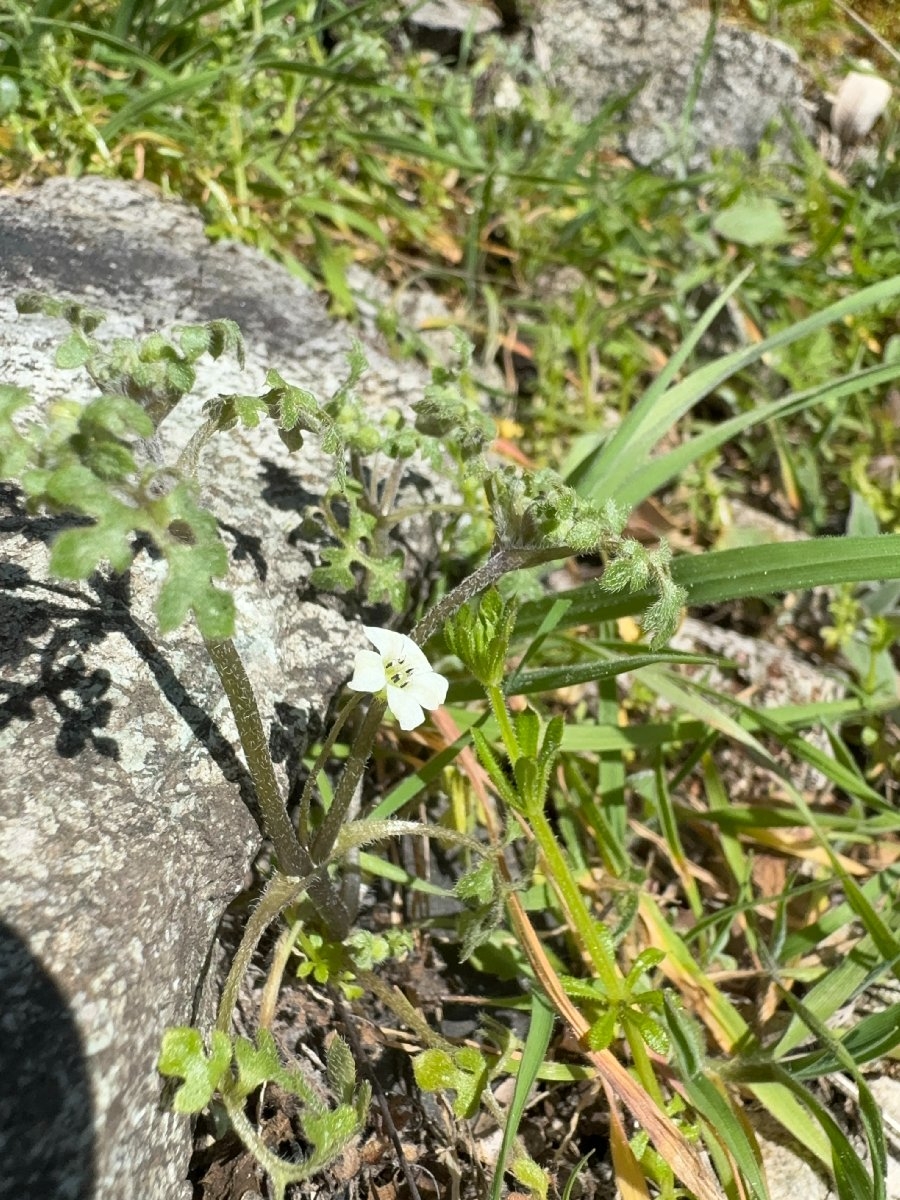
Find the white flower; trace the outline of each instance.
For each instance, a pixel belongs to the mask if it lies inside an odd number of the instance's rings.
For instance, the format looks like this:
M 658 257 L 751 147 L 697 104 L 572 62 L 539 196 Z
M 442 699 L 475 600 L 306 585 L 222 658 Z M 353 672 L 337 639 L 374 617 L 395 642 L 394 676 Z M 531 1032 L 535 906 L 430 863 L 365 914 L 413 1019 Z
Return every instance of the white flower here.
M 386 689 L 387 703 L 403 730 L 413 729 L 425 721 L 424 709 L 436 709 L 443 703 L 448 689 L 448 681 L 432 669 L 425 655 L 412 639 L 400 633 L 378 628 L 363 627 L 365 634 L 377 649 L 377 653 L 370 650 L 360 650 L 356 656 L 353 676 L 348 685 L 354 691 L 377 693 Z

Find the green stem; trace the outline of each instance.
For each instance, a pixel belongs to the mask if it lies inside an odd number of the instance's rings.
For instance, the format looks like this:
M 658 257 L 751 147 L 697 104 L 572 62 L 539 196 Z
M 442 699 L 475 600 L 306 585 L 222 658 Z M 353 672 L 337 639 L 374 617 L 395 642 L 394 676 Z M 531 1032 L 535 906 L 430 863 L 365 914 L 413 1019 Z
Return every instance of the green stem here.
M 336 786 L 331 806 L 315 837 L 311 849 L 311 855 L 313 863 L 322 863 L 331 855 L 338 836 L 350 810 L 356 788 L 363 774 L 387 707 L 386 700 L 374 697 L 357 736 L 350 750 L 350 755 L 343 772 Z
M 274 1019 L 278 995 L 286 966 L 294 947 L 298 935 L 303 926 L 303 920 L 296 920 L 289 926 L 285 926 L 278 938 L 273 954 L 260 1000 L 259 1013 L 259 1029 L 269 1029 Z
M 631 1052 L 636 1074 L 646 1092 L 653 1099 L 660 1111 L 665 1112 L 665 1101 L 644 1042 L 638 1030 L 633 1027 L 630 1021 L 624 1020 L 622 1025 Z M 663 1173 L 658 1181 L 660 1189 L 660 1200 L 671 1200 L 674 1196 L 674 1174 L 669 1164 L 663 1164 Z
M 628 1042 L 637 1075 L 643 1087 L 654 1100 L 661 1111 L 665 1111 L 665 1101 L 644 1042 L 638 1030 L 633 1027 L 630 1021 L 626 1020 L 621 1023 Z
M 519 757 L 521 752 L 514 726 L 511 719 L 504 694 L 500 687 L 493 685 L 488 685 L 486 689 L 491 708 L 500 730 L 501 735 L 510 763 L 514 766 Z
M 313 881 L 313 875 L 300 880 L 277 873 L 271 879 L 249 919 L 227 977 L 218 1008 L 216 1027 L 222 1031 L 230 1034 L 233 1013 L 241 981 L 250 964 L 253 955 L 265 931 L 284 909 L 296 900 Z
M 243 1144 L 271 1179 L 273 1200 L 283 1200 L 288 1185 L 306 1181 L 314 1168 L 309 1160 L 293 1163 L 289 1162 L 270 1149 L 259 1135 L 246 1115 L 242 1101 L 238 1101 L 224 1092 L 222 1096 L 228 1116 L 235 1131 Z
M 548 875 L 559 896 L 564 908 L 605 988 L 610 1003 L 615 1003 L 622 998 L 621 977 L 614 960 L 597 934 L 596 923 L 585 903 L 579 888 L 542 809 L 536 805 L 529 805 L 524 814 L 531 827 L 543 858 Z
M 311 798 L 319 775 L 325 767 L 337 738 L 347 719 L 363 699 L 365 693 L 354 693 L 337 715 L 334 722 L 310 771 L 303 789 L 299 809 L 299 838 L 301 845 L 307 846 L 309 837 L 309 821 Z
M 451 591 L 418 623 L 411 636 L 421 646 L 441 627 L 445 620 L 471 598 L 508 572 L 569 555 L 567 547 L 540 549 L 511 549 L 498 551 L 470 577 Z M 314 840 L 311 850 L 312 861 L 319 864 L 329 857 L 352 804 L 354 792 L 362 776 L 386 709 L 386 700 L 375 697 L 351 749 L 350 757 L 336 787 L 331 807 Z
M 417 644 L 424 645 L 441 627 L 445 621 L 468 601 L 489 587 L 505 574 L 518 570 L 571 556 L 572 550 L 564 545 L 540 549 L 526 549 L 510 548 L 498 550 L 470 576 L 445 595 L 419 622 L 410 635 Z
M 415 1033 L 425 1045 L 432 1049 L 440 1049 L 451 1055 L 456 1051 L 457 1047 L 439 1035 L 428 1023 L 421 1014 L 398 988 L 389 986 L 374 972 L 366 970 L 357 970 L 357 978 L 360 984 L 373 994 Z
M 403 459 L 398 459 L 393 464 L 390 472 L 384 481 L 379 502 L 379 515 L 384 519 L 388 518 L 393 512 L 403 474 L 406 465 Z
M 384 527 L 390 531 L 405 521 L 421 516 L 440 513 L 459 514 L 469 513 L 471 511 L 469 506 L 461 504 L 449 503 L 427 503 L 394 508 L 384 519 L 386 523 Z
M 281 870 L 287 875 L 302 876 L 311 873 L 312 862 L 307 852 L 298 843 L 274 771 L 267 740 L 251 683 L 233 641 L 205 639 L 206 648 L 218 674 L 232 711 L 262 814 L 264 834 L 272 841 Z

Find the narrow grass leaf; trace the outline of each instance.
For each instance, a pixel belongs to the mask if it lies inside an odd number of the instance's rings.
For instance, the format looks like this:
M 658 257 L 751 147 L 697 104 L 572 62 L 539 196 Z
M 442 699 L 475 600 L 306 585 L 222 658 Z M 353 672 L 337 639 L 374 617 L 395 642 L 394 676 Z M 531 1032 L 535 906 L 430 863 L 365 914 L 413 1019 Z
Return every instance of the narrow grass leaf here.
M 610 439 L 583 460 L 578 468 L 568 476 L 568 481 L 583 496 L 593 496 L 598 492 L 601 480 L 615 459 L 644 436 L 643 431 L 648 421 L 653 419 L 668 388 L 715 319 L 750 274 L 753 266 L 748 266 L 716 298 L 702 315 L 641 398 Z
M 842 1046 L 859 1067 L 887 1055 L 900 1044 L 900 1003 L 896 1003 L 878 1012 L 869 1014 L 863 1018 L 841 1038 Z M 828 1048 L 821 1048 L 783 1061 L 782 1065 L 798 1080 L 806 1080 L 818 1078 L 842 1069 L 839 1057 Z
M 505 682 L 503 691 L 507 695 L 520 695 L 551 691 L 592 681 L 612 678 L 622 674 L 651 666 L 667 664 L 710 665 L 714 660 L 708 657 L 669 652 L 657 654 L 634 655 L 611 661 L 604 660 L 524 671 L 519 670 Z M 474 682 L 454 684 L 449 693 L 452 702 L 457 703 L 481 697 L 485 693 L 482 686 Z
M 672 578 L 688 592 L 688 606 L 698 606 L 754 596 L 765 596 L 835 584 L 900 579 L 900 535 L 886 534 L 873 537 L 823 537 L 795 543 L 779 543 L 682 556 L 672 562 Z M 584 624 L 599 624 L 642 611 L 654 598 L 649 592 L 609 595 L 595 582 L 562 593 L 570 605 L 559 624 L 560 630 Z M 526 637 L 534 633 L 558 596 L 524 603 L 517 617 L 516 636 Z
M 500 1200 L 504 1172 L 517 1134 L 526 1103 L 546 1054 L 556 1017 L 554 1009 L 539 990 L 533 990 L 531 998 L 531 1012 L 529 1028 L 517 1073 L 513 1097 L 508 1112 L 490 1195 L 490 1200 Z
M 704 1119 L 708 1134 L 720 1142 L 734 1161 L 742 1179 L 755 1200 L 768 1200 L 769 1192 L 761 1168 L 761 1158 L 758 1147 L 748 1134 L 744 1125 L 735 1112 L 726 1092 L 707 1074 L 695 1051 L 694 1038 L 677 1006 L 667 997 L 665 1003 L 665 1024 L 670 1036 L 674 1056 L 679 1068 L 679 1076 L 691 1104 Z
M 766 338 L 702 366 L 661 394 L 649 392 L 599 452 L 578 487 L 580 493 L 599 503 L 618 496 L 621 489 L 627 484 L 633 487 L 635 478 L 654 446 L 690 408 L 738 371 L 777 349 L 797 341 L 851 315 L 890 301 L 900 294 L 900 275 L 855 292 L 822 310 Z
M 840 1063 L 842 1068 L 852 1077 L 857 1089 L 860 1115 L 867 1139 L 871 1162 L 872 1200 L 886 1200 L 885 1183 L 887 1172 L 887 1154 L 882 1120 L 874 1099 L 849 1050 L 813 1012 L 787 989 L 782 989 L 782 996 L 788 1006 L 809 1028 Z
M 191 96 L 202 92 L 222 79 L 223 73 L 221 69 L 214 69 L 177 79 L 158 88 L 143 90 L 137 97 L 126 104 L 99 129 L 99 133 L 107 143 L 111 142 L 119 132 L 135 123 L 138 117 L 153 109 L 184 101 Z
M 791 394 L 717 424 L 704 433 L 688 439 L 675 449 L 655 458 L 645 467 L 633 475 L 616 493 L 616 501 L 631 509 L 678 477 L 691 465 L 745 430 L 774 419 L 792 416 L 817 404 L 832 403 L 869 388 L 877 387 L 900 376 L 900 360 L 855 373 L 798 394 Z

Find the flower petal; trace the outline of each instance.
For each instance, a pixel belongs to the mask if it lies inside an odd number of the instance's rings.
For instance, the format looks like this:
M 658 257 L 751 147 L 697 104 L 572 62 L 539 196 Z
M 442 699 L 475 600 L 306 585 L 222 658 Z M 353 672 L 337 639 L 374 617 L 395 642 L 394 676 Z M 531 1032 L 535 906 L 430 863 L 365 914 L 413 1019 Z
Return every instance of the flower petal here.
M 406 689 L 421 706 L 427 709 L 435 709 L 441 706 L 446 698 L 448 687 L 448 679 L 429 668 L 427 671 L 416 671 Z
M 386 679 L 384 665 L 381 655 L 369 650 L 360 650 L 355 657 L 353 676 L 347 687 L 356 691 L 377 693 L 385 687 Z
M 401 660 L 414 670 L 430 670 L 430 663 L 420 647 L 408 636 L 394 631 L 373 627 L 363 626 L 364 632 L 369 639 L 377 648 L 386 661 Z
M 411 688 L 402 689 L 387 685 L 387 699 L 388 705 L 403 730 L 411 730 L 424 722 L 425 716 L 422 707 L 411 693 Z
M 401 655 L 404 648 L 404 643 L 410 640 L 400 633 L 382 628 L 363 626 L 363 631 L 382 657 L 389 660 Z

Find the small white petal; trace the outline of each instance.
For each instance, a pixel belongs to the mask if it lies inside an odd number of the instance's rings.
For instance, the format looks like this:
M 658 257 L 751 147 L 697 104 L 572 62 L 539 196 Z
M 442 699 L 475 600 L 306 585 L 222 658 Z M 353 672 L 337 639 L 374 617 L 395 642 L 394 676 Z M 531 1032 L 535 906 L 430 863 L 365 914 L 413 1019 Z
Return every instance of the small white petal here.
M 405 643 L 410 640 L 398 632 L 376 627 L 363 626 L 363 631 L 382 657 L 389 660 L 401 656 Z
M 369 639 L 375 645 L 386 661 L 401 660 L 414 670 L 430 670 L 430 663 L 418 645 L 408 636 L 394 631 L 364 626 L 364 631 Z
M 415 673 L 407 689 L 419 704 L 429 710 L 438 708 L 444 703 L 448 689 L 448 680 L 431 669 Z
M 411 693 L 411 688 L 401 689 L 389 685 L 387 689 L 387 699 L 389 708 L 397 719 L 402 730 L 411 730 L 424 723 L 425 717 L 422 707 Z
M 385 687 L 386 679 L 384 664 L 381 656 L 373 651 L 367 650 L 360 650 L 356 656 L 354 664 L 354 674 L 347 687 L 355 691 L 377 693 Z

